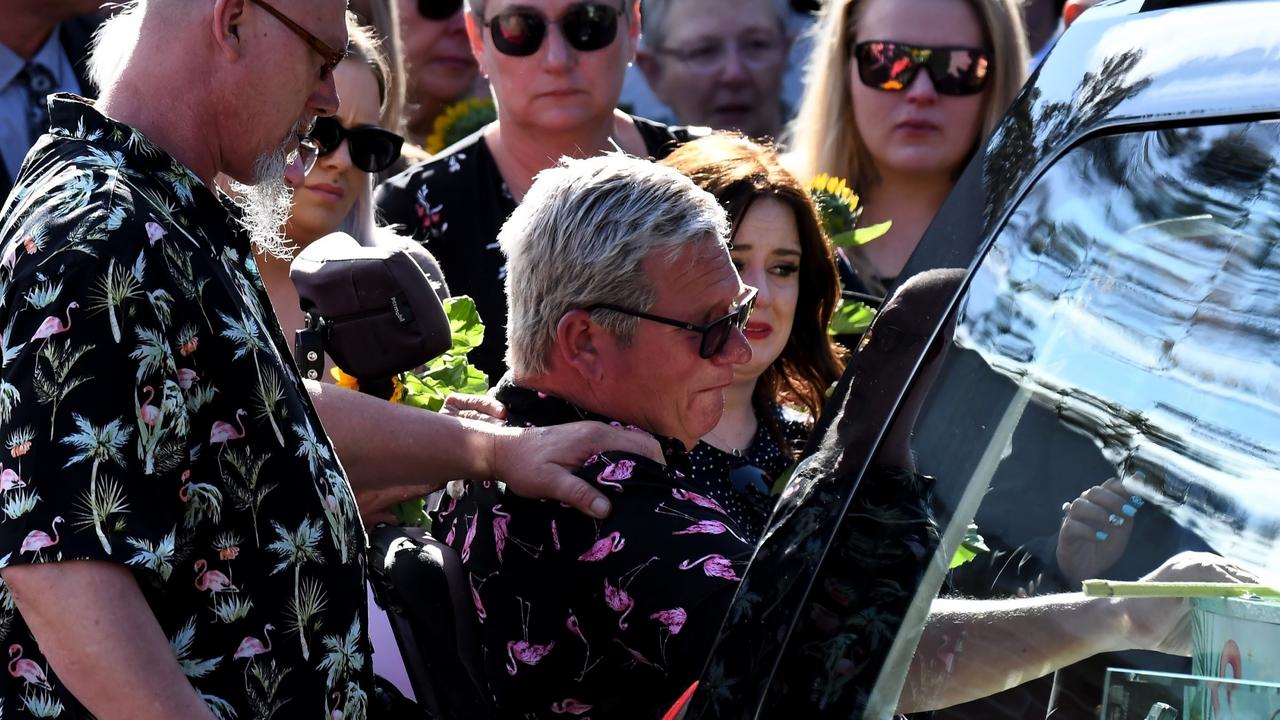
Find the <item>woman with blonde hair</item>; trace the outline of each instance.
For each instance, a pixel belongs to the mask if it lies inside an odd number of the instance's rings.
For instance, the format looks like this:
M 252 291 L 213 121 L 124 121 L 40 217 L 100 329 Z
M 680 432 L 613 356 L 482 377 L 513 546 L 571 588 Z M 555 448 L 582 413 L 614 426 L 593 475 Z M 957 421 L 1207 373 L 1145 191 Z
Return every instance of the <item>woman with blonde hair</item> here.
M 863 224 L 893 221 L 889 232 L 849 257 L 865 289 L 877 295 L 894 282 L 978 144 L 990 134 L 1027 77 L 1028 49 L 1018 0 L 830 0 L 824 5 L 816 30 L 816 42 L 807 75 L 806 93 L 789 132 L 788 166 L 804 181 L 823 173 L 845 178 L 864 201 Z

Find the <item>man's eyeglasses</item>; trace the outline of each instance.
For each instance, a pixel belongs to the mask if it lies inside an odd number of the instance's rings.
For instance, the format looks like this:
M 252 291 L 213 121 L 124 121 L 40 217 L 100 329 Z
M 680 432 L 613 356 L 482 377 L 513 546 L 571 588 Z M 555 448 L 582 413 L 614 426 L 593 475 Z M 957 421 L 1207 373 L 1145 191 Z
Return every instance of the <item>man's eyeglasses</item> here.
M 418 0 L 417 5 L 418 13 L 424 18 L 439 21 L 447 20 L 463 8 L 463 0 Z
M 704 325 L 700 325 L 633 310 L 606 303 L 598 303 L 585 307 L 587 311 L 607 310 L 700 333 L 702 337 L 699 352 L 701 358 L 708 359 L 718 355 L 726 345 L 734 329 L 741 331 L 745 328 L 753 308 L 757 293 L 757 288 L 749 287 L 745 295 L 736 304 L 734 310 L 722 317 Z
M 696 43 L 687 47 L 659 47 L 653 51 L 658 54 L 674 57 L 693 71 L 702 74 L 710 74 L 724 67 L 727 63 L 731 52 L 746 66 L 753 70 L 766 70 L 781 63 L 787 45 L 783 38 L 775 36 L 761 36 L 728 41 L 717 39 Z
M 588 52 L 602 49 L 613 43 L 617 34 L 619 17 L 624 13 L 623 8 L 597 3 L 576 3 L 569 6 L 558 20 L 552 21 L 541 13 L 530 9 L 515 9 L 499 13 L 487 21 L 494 46 L 500 52 L 510 56 L 523 57 L 533 55 L 541 46 L 546 35 L 548 25 L 558 25 L 568 44 L 577 51 Z
M 324 80 L 331 76 L 335 68 L 347 55 L 346 50 L 336 50 L 264 0 L 251 0 L 286 26 L 320 55 L 324 61 L 320 73 L 320 79 Z
M 991 53 L 984 49 L 968 47 L 934 47 L 914 46 L 891 41 L 867 41 L 856 44 L 854 51 L 860 80 L 863 84 L 880 90 L 893 92 L 905 90 L 910 86 L 920 68 L 925 68 L 938 94 L 957 96 L 973 95 L 981 92 L 989 76 Z
M 317 117 L 309 139 L 315 144 L 317 157 L 324 157 L 336 151 L 345 139 L 348 143 L 348 151 L 354 166 L 368 173 L 376 173 L 386 169 L 399 158 L 404 139 L 395 133 L 376 127 L 345 128 L 335 117 Z

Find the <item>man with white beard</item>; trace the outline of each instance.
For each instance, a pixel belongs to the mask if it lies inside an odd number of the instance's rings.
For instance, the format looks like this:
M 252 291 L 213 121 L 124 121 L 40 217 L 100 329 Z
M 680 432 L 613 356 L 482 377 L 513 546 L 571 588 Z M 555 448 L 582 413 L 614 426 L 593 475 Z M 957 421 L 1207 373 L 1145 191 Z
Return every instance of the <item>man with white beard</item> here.
M 523 431 L 437 416 L 336 388 L 300 382 L 257 272 L 250 240 L 215 187 L 219 173 L 243 185 L 243 219 L 259 249 L 278 251 L 282 208 L 306 171 L 298 148 L 315 117 L 333 114 L 339 105 L 332 74 L 346 44 L 343 0 L 146 0 L 108 25 L 94 61 L 104 89 L 97 104 L 61 94 L 51 102 L 50 133 L 31 152 L 0 215 L 0 434 L 4 442 L 0 561 L 0 644 L 10 649 L 10 673 L 0 675 L 0 712 L 4 717 L 129 718 L 367 717 L 372 689 L 365 604 L 365 539 L 351 486 L 421 494 L 456 477 L 512 479 L 518 492 L 561 500 L 599 517 L 609 510 L 601 495 L 566 472 L 599 450 L 616 449 L 661 457 L 651 438 L 595 424 Z

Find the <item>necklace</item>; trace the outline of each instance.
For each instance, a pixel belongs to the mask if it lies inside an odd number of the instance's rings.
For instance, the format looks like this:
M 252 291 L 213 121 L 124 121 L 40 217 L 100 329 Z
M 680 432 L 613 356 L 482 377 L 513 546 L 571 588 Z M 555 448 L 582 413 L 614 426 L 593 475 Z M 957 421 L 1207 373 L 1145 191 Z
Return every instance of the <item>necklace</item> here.
M 710 445 L 722 451 L 730 454 L 736 458 L 744 458 L 745 450 L 750 447 L 750 440 L 745 447 L 740 448 L 724 441 L 713 432 L 709 432 L 705 434 L 703 439 Z

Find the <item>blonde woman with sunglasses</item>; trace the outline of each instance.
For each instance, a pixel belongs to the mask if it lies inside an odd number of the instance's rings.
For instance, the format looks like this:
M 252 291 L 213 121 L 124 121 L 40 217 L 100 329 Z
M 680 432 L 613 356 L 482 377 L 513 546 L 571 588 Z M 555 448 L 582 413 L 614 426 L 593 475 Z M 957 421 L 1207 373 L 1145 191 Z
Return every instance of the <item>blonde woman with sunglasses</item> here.
M 1021 12 L 1016 0 L 830 0 L 824 4 L 802 105 L 790 129 L 788 164 L 805 181 L 823 173 L 846 178 L 864 201 L 863 225 L 892 220 L 891 231 L 849 258 L 863 287 L 846 288 L 881 294 L 898 276 L 978 144 L 990 134 L 1026 78 L 1028 53 Z

